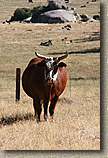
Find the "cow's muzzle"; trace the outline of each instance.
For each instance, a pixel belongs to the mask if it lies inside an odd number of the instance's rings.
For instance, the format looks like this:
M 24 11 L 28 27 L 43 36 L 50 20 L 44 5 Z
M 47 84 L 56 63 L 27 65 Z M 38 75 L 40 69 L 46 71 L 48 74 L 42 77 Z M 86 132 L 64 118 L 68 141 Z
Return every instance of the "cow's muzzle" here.
M 53 79 L 50 77 L 46 79 L 46 83 L 49 85 L 53 84 Z

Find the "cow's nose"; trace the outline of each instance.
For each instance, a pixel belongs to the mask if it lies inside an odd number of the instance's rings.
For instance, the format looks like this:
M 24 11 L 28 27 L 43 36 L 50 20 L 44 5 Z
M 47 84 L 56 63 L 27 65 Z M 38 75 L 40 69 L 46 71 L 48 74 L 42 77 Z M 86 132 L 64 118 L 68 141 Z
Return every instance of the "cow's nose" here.
M 53 79 L 50 77 L 46 80 L 48 84 L 53 84 Z

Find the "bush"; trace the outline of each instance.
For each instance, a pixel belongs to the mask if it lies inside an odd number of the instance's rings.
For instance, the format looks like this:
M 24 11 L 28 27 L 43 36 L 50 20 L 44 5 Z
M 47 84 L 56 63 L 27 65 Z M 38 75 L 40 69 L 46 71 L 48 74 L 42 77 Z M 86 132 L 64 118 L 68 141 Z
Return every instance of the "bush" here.
M 20 8 L 16 9 L 13 16 L 11 17 L 10 21 L 22 21 L 27 18 L 31 16 L 32 16 L 32 20 L 35 19 L 37 19 L 41 13 L 45 13 L 44 12 L 49 10 L 49 8 L 47 7 L 42 6 L 38 6 L 36 7 L 32 8 L 34 9 L 24 8 Z
M 37 19 L 41 13 L 43 13 L 45 11 L 44 7 L 40 6 L 36 7 L 34 7 L 31 12 L 32 12 L 32 17 L 33 19 Z
M 25 8 L 19 8 L 17 9 L 16 9 L 13 16 L 12 16 L 10 21 L 21 21 L 31 16 L 31 9 Z

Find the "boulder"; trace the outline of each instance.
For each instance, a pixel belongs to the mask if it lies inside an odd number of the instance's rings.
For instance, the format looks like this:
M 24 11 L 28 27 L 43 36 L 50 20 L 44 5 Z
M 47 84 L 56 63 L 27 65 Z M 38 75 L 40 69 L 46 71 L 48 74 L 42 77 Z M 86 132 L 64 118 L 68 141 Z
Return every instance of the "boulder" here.
M 100 15 L 95 15 L 94 14 L 93 19 L 98 20 L 100 20 Z
M 85 22 L 88 21 L 93 22 L 94 20 L 94 19 L 90 17 L 86 14 L 82 14 L 81 16 L 80 14 L 81 20 L 81 21 Z
M 32 23 L 33 22 L 40 23 L 59 23 L 72 22 L 76 22 L 76 17 L 74 16 L 74 12 L 72 11 L 70 11 L 62 9 L 57 9 L 59 10 L 53 10 L 40 14 L 38 18 L 37 19 L 33 19 Z
M 72 29 L 71 25 L 67 25 L 61 28 L 64 29 L 71 30 Z
M 47 6 L 51 9 L 49 10 L 62 9 L 66 9 L 67 8 L 65 3 L 60 0 L 49 0 L 49 5 Z
M 87 14 L 83 14 L 81 15 L 80 16 L 82 21 L 88 21 L 89 20 L 89 16 Z

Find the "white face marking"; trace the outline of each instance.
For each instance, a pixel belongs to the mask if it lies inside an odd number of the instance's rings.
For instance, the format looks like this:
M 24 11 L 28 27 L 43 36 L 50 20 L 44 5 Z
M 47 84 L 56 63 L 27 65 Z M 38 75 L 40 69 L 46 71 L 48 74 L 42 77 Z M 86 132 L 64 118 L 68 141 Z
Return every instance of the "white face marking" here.
M 52 76 L 53 70 L 52 70 L 48 73 L 47 78 L 52 78 Z
M 58 71 L 53 77 L 53 81 L 56 81 L 58 73 Z
M 51 56 L 50 61 L 49 58 L 47 62 L 46 60 L 46 65 L 49 71 L 48 76 L 47 74 L 47 79 L 49 79 L 49 78 L 54 81 L 56 81 L 58 73 L 58 71 L 54 76 L 53 74 L 54 68 L 53 64 L 54 60 Z
M 54 61 L 52 57 L 51 56 L 50 61 L 48 58 L 48 61 L 46 63 L 47 68 L 51 70 L 53 66 L 54 65 L 52 65 Z

